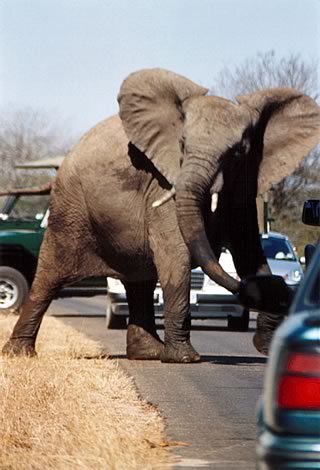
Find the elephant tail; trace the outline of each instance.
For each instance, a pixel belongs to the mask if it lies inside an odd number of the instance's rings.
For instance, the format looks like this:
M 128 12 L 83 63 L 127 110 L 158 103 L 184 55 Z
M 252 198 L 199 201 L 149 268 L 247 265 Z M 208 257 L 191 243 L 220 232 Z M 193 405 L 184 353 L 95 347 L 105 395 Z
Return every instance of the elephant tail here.
M 22 195 L 46 195 L 50 194 L 53 185 L 53 181 L 50 181 L 42 185 L 32 187 L 18 188 L 11 188 L 1 191 L 0 192 L 0 196 L 13 195 L 19 194 Z

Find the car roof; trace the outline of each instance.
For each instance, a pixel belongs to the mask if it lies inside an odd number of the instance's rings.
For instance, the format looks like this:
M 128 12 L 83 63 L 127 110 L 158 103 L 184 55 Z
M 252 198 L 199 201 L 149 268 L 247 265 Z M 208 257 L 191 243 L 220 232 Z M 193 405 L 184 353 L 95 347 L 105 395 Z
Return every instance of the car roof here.
M 271 232 L 261 234 L 261 238 L 265 239 L 272 238 L 283 239 L 288 240 L 288 236 L 285 235 L 277 232 L 269 231 Z

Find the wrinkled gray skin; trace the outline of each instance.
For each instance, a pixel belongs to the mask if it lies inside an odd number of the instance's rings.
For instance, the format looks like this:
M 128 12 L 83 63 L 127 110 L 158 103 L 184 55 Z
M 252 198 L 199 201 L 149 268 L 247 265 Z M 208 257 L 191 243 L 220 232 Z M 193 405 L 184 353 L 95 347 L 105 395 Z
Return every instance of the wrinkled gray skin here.
M 268 189 L 270 185 L 292 172 L 302 158 L 319 142 L 319 108 L 311 99 L 292 89 L 273 89 L 241 97 L 234 103 L 217 97 L 205 96 L 207 90 L 178 75 L 159 69 L 141 71 L 131 75 L 123 83 L 119 94 L 120 116 L 111 117 L 91 130 L 65 158 L 52 189 L 49 221 L 41 251 L 36 275 L 30 294 L 10 339 L 2 351 L 9 354 L 35 354 L 35 341 L 45 311 L 59 289 L 84 277 L 101 275 L 117 277 L 124 282 L 129 303 L 130 317 L 127 335 L 127 356 L 131 359 L 160 359 L 164 362 L 194 362 L 201 359 L 190 343 L 190 324 L 189 295 L 191 266 L 199 265 L 214 280 L 232 292 L 238 292 L 239 282 L 223 271 L 217 261 L 222 245 L 230 248 L 239 277 L 269 270 L 260 247 L 256 208 L 256 195 Z M 153 307 L 153 292 L 158 277 L 164 292 L 165 336 L 163 345 L 156 332 Z M 266 316 L 260 318 L 254 345 L 265 354 L 271 334 L 279 319 Z M 174 184 L 177 195 L 159 207 L 152 204 L 165 196 Z M 211 195 L 219 192 L 218 205 L 214 214 L 210 210 Z

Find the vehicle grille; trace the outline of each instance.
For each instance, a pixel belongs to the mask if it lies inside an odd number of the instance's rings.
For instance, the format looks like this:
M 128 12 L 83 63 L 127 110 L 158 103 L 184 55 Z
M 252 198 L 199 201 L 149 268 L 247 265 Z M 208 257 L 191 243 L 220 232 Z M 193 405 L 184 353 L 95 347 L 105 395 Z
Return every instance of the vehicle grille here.
M 200 272 L 192 271 L 191 274 L 191 290 L 201 290 L 203 286 L 204 280 L 204 274 L 201 270 Z M 160 287 L 160 283 L 158 280 L 157 285 L 157 287 Z
M 204 280 L 204 273 L 195 271 L 194 273 L 192 270 L 191 275 L 191 289 L 194 290 L 198 290 L 202 289 Z

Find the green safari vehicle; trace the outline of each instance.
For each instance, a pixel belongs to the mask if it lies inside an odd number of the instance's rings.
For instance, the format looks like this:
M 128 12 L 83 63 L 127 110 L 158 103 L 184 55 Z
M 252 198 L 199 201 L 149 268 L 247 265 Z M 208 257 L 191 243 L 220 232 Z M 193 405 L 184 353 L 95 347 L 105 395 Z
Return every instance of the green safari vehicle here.
M 35 274 L 39 252 L 47 224 L 49 213 L 48 205 L 49 199 L 49 192 L 42 194 L 28 190 L 17 189 L 16 193 L 12 191 L 6 196 L 0 196 L 0 312 L 17 312 L 25 300 L 30 288 Z M 59 293 L 59 297 L 84 296 L 90 296 L 107 293 L 107 282 L 105 277 L 93 278 L 83 280 L 79 283 L 66 287 Z

